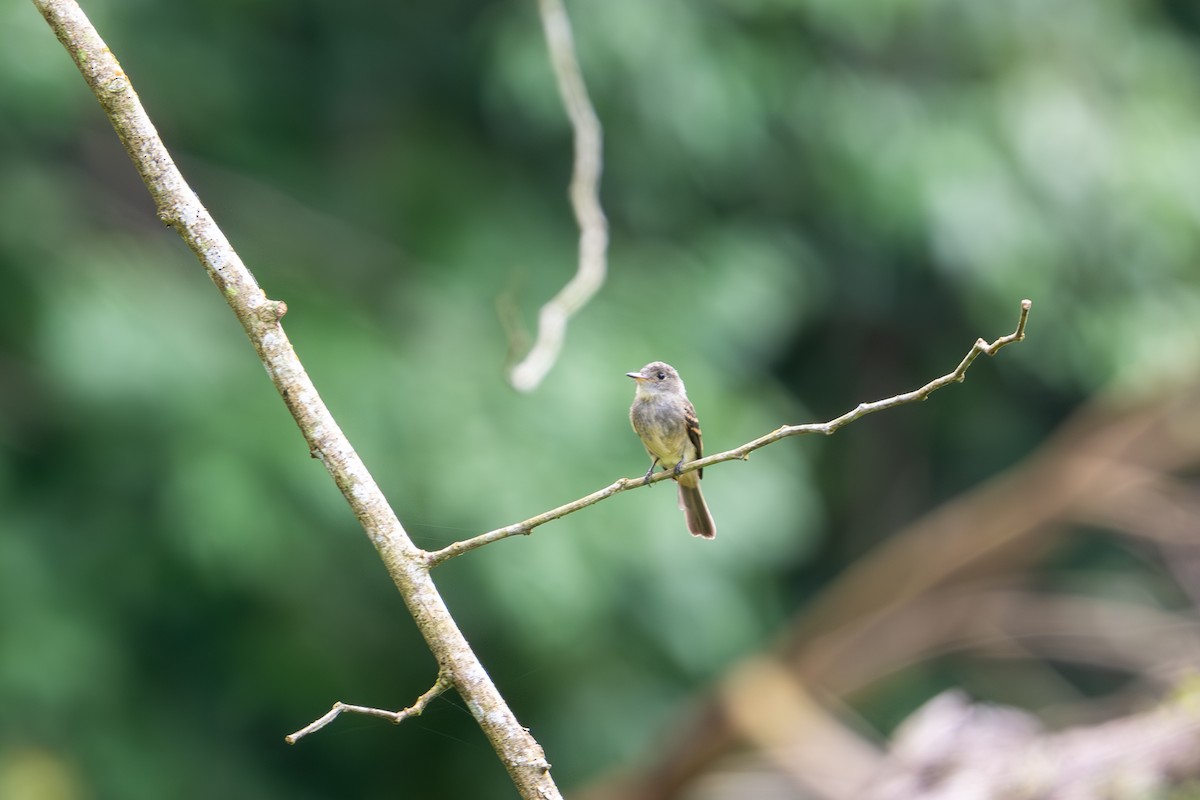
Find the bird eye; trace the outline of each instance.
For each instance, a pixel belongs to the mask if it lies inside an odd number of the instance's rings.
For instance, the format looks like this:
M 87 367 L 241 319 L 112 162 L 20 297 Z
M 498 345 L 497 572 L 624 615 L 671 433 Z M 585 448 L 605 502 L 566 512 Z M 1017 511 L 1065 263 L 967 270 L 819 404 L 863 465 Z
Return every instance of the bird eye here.
M 656 374 L 659 381 L 664 380 L 666 376 L 665 373 L 660 371 Z

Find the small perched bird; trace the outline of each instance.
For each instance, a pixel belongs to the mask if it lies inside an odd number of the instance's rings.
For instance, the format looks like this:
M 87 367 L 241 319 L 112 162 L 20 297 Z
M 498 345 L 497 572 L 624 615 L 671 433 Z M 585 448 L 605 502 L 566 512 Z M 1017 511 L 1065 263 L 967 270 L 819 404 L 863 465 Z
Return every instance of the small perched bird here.
M 664 362 L 651 362 L 638 371 L 625 374 L 636 382 L 635 398 L 630 410 L 631 423 L 653 461 L 644 479 L 648 482 L 657 464 L 673 471 L 678 485 L 679 506 L 684 512 L 688 530 L 692 535 L 710 539 L 716 535 L 715 525 L 699 486 L 702 469 L 679 475 L 681 465 L 702 457 L 701 430 L 694 408 L 688 399 L 683 382 L 674 368 Z

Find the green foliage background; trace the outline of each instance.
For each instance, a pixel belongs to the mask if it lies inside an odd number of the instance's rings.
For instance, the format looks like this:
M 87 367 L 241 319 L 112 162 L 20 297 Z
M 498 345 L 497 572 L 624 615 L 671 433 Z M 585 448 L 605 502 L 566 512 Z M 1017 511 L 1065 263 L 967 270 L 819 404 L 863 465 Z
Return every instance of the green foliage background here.
M 84 7 L 124 66 L 182 169 L 271 297 L 288 302 L 286 327 L 317 386 L 421 546 L 436 547 L 528 516 L 645 469 L 643 454 L 627 424 L 628 371 L 661 357 L 683 373 L 712 450 L 912 388 L 952 368 L 975 340 L 1011 331 L 1022 296 L 1036 301 L 1028 340 L 929 402 L 862 422 L 828 440 L 791 440 L 709 473 L 704 485 L 721 533 L 711 546 L 688 538 L 669 487 L 634 492 L 448 564 L 435 574 L 451 608 L 520 718 L 543 743 L 565 788 L 653 752 L 690 697 L 739 657 L 768 643 L 805 598 L 896 526 L 1024 456 L 1083 398 L 1110 384 L 1146 392 L 1192 375 L 1200 341 L 1200 77 L 1196 13 L 1189 3 L 764 0 L 570 1 L 585 76 L 607 135 L 603 198 L 612 228 L 609 283 L 571 327 L 563 360 L 536 394 L 516 396 L 501 379 L 510 348 L 497 309 L 515 306 L 526 325 L 574 268 L 577 234 L 566 199 L 572 141 L 548 66 L 534 3 L 167 2 L 85 0 Z M 161 224 L 98 106 L 30 2 L 0 7 L 0 666 L 0 795 L 7 797 L 501 797 L 512 791 L 503 770 L 455 696 L 399 727 L 349 718 L 291 749 L 282 740 L 337 699 L 399 709 L 433 683 L 435 667 L 373 551 L 294 427 L 227 309 L 185 247 Z M 890 710 L 912 710 L 940 679 L 929 677 L 861 712 L 885 728 Z

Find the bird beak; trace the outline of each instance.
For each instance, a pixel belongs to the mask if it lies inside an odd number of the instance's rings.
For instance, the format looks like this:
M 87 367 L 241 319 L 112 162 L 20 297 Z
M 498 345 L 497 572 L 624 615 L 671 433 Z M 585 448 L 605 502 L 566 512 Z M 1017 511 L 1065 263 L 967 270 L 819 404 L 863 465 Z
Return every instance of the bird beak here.
M 626 373 L 627 377 L 639 382 L 646 380 L 638 373 L 634 372 Z

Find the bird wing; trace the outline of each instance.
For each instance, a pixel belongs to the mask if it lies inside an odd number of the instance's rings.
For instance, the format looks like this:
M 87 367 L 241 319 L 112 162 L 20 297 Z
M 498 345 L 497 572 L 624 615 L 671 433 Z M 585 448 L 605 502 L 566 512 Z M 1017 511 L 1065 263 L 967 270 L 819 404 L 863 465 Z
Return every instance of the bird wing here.
M 685 417 L 688 437 L 695 448 L 695 458 L 698 459 L 702 457 L 702 438 L 700 425 L 694 408 L 690 402 L 688 402 L 685 411 Z M 703 478 L 703 468 L 698 471 L 698 477 Z

